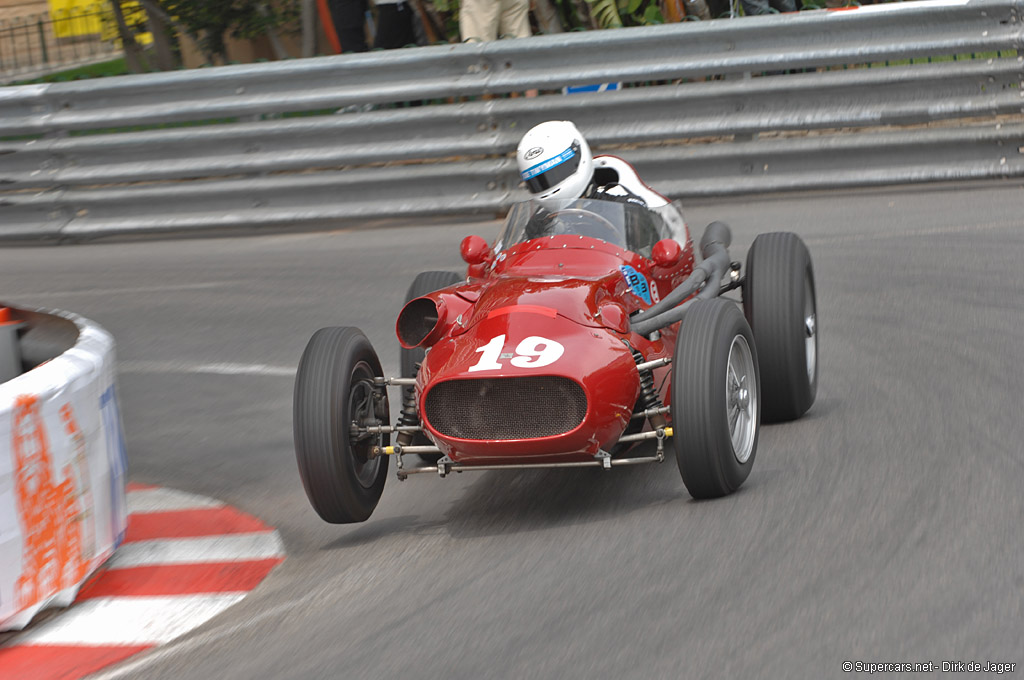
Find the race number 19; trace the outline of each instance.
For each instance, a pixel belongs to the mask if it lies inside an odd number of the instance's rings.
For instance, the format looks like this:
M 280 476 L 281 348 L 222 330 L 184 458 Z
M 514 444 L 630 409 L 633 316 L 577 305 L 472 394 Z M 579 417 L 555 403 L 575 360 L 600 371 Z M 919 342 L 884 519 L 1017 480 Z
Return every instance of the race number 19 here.
M 553 363 L 563 355 L 564 349 L 563 345 L 553 340 L 538 336 L 530 336 L 521 341 L 515 350 L 515 354 L 510 360 L 511 365 L 520 368 L 537 368 L 549 365 Z M 480 360 L 467 371 L 472 372 L 486 370 L 500 370 L 503 366 L 499 361 L 506 337 L 505 335 L 499 335 L 474 351 L 482 354 Z

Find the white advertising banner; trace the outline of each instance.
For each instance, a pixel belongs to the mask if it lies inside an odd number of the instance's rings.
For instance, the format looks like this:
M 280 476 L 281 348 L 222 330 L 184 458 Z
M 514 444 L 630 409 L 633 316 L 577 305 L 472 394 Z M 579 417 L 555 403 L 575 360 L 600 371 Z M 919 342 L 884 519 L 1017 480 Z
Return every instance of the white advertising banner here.
M 73 349 L 0 386 L 0 631 L 22 629 L 41 608 L 68 605 L 73 601 L 83 582 L 110 557 L 123 538 L 128 520 L 125 499 L 126 466 L 123 433 L 115 386 L 114 341 L 106 331 L 78 316 L 57 314 L 78 324 L 80 335 Z

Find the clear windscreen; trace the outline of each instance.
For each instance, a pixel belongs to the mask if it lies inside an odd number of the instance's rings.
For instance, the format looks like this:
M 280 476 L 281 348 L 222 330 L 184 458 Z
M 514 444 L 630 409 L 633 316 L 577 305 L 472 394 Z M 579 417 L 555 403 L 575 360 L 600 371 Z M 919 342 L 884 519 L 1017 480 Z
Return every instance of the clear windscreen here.
M 546 200 L 543 205 L 532 200 L 513 205 L 508 214 L 501 234 L 496 244 L 496 250 L 502 250 L 518 243 L 553 235 L 578 235 L 602 240 L 649 258 L 653 247 L 658 240 L 672 237 L 671 230 L 660 213 L 633 203 L 584 198 L 555 201 Z

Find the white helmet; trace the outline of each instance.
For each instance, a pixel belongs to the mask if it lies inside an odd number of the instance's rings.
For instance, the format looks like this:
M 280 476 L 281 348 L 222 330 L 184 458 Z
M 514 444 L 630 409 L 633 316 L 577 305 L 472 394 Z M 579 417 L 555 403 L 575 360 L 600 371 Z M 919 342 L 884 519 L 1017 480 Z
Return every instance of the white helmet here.
M 594 168 L 593 157 L 588 143 L 573 123 L 568 121 L 548 121 L 535 126 L 524 135 L 517 148 L 517 162 L 521 177 L 534 198 L 544 206 L 546 200 L 564 199 L 569 200 L 580 198 L 591 181 Z

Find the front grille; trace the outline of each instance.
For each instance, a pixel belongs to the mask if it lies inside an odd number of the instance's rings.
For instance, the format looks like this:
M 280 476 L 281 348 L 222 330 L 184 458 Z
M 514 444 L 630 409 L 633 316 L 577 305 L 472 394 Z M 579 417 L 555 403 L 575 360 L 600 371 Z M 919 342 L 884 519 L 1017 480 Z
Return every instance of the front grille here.
M 587 401 L 582 387 L 572 379 L 554 376 L 517 377 L 451 380 L 435 385 L 426 395 L 423 418 L 439 433 L 448 437 L 473 440 L 507 440 L 549 437 L 571 431 L 583 421 L 587 410 Z

